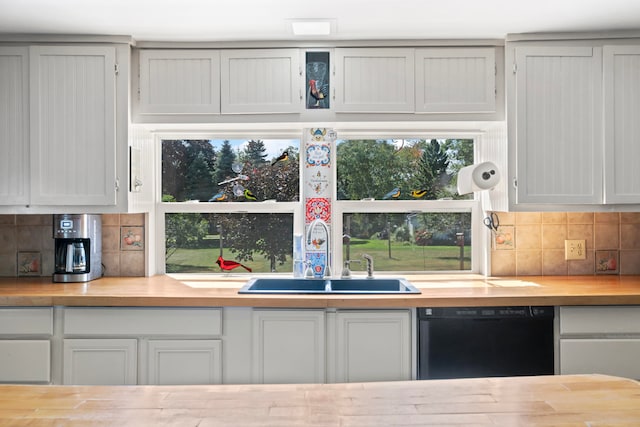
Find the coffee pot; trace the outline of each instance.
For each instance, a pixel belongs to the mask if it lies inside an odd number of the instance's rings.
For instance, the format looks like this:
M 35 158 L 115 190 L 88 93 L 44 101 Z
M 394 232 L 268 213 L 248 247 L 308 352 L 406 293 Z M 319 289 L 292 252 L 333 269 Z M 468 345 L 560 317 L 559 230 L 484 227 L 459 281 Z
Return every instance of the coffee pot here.
M 53 282 L 86 282 L 102 276 L 101 253 L 101 215 L 91 215 L 87 214 L 75 215 L 54 215 L 54 225 L 53 234 L 55 241 L 55 266 L 53 278 Z

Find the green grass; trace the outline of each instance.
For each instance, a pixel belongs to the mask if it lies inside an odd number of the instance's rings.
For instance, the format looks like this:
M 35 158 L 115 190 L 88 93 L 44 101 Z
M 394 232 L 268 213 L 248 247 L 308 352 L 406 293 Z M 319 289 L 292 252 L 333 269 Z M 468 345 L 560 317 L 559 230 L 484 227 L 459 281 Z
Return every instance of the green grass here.
M 371 255 L 374 259 L 374 267 L 376 271 L 437 271 L 460 270 L 460 246 L 419 246 L 398 242 L 392 242 L 391 249 L 391 258 L 389 258 L 388 242 L 384 240 L 365 240 L 353 239 L 350 248 L 350 260 L 361 260 L 364 253 Z M 215 262 L 219 254 L 219 247 L 202 249 L 178 249 L 167 261 L 166 269 L 168 273 L 216 273 L 222 271 Z M 256 273 L 263 273 L 270 272 L 269 260 L 261 255 L 255 255 L 253 261 L 241 262 L 250 267 Z M 470 260 L 471 246 L 464 246 L 464 269 L 471 269 Z M 277 272 L 292 272 L 292 263 L 289 261 L 277 267 Z M 233 253 L 229 250 L 225 250 L 224 257 L 231 260 L 236 260 Z M 352 271 L 361 271 L 365 269 L 364 265 L 352 264 Z M 346 247 L 343 247 L 343 256 L 346 256 Z M 234 272 L 246 272 L 240 268 Z

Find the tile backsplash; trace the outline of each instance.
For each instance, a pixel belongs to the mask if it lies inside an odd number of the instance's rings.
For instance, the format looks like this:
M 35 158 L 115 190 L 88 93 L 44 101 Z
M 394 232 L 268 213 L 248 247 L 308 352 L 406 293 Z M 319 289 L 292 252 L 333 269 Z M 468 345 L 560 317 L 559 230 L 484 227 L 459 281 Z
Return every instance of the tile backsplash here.
M 54 240 L 52 236 L 52 227 L 53 215 L 0 215 L 0 277 L 18 277 L 19 262 L 19 254 L 38 254 L 41 261 L 38 275 L 45 276 L 52 276 L 54 267 Z M 145 214 L 102 214 L 102 262 L 105 276 L 145 276 L 145 256 L 146 250 L 144 246 Z
M 497 212 L 500 227 L 513 227 L 513 246 L 497 245 L 494 238 L 491 250 L 491 268 L 493 276 L 522 275 L 589 275 L 596 274 L 597 266 L 596 257 L 603 253 L 617 255 L 615 266 L 618 274 L 625 275 L 640 274 L 640 212 L 608 213 L 546 212 L 540 213 L 511 213 Z M 585 240 L 586 260 L 565 260 L 565 242 L 567 240 Z

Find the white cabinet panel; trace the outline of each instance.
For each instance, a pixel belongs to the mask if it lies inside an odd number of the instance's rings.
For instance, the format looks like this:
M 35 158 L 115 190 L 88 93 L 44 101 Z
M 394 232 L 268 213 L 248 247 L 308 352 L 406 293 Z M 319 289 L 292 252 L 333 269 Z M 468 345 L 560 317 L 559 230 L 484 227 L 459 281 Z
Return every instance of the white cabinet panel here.
M 137 383 L 137 339 L 65 339 L 63 346 L 63 384 L 84 385 L 132 385 Z
M 104 46 L 31 46 L 30 51 L 30 120 L 31 164 L 31 203 L 38 205 L 116 205 L 116 196 L 115 86 L 116 82 L 115 57 L 115 48 Z
M 182 384 L 220 384 L 222 379 L 221 340 L 150 340 L 148 344 L 148 353 L 147 368 L 149 384 L 169 385 Z
M 218 50 L 140 50 L 140 57 L 139 98 L 140 96 L 139 112 L 143 114 L 218 114 L 220 110 L 220 54 Z
M 604 80 L 604 109 L 605 119 L 604 123 L 605 147 L 604 153 L 605 163 L 605 203 L 640 203 L 640 169 L 637 164 L 640 157 L 640 91 L 640 46 L 605 46 L 603 50 Z
M 602 84 L 601 49 L 596 47 L 518 46 L 515 50 L 516 71 L 515 84 L 516 120 L 508 125 L 516 127 L 516 153 L 517 203 L 597 204 L 602 202 L 602 177 L 603 173 L 602 156 Z
M 559 308 L 560 320 L 560 332 L 562 335 L 609 334 L 636 334 L 640 335 L 640 307 L 636 306 L 567 306 Z
M 244 49 L 242 50 L 222 50 L 221 55 L 221 110 L 222 114 L 247 113 L 299 113 L 302 109 L 302 84 L 299 53 L 298 49 Z
M 69 335 L 89 335 L 96 336 L 119 335 L 154 335 L 158 336 L 175 335 L 187 336 L 206 335 L 220 335 L 222 331 L 222 319 L 221 308 L 118 308 L 72 307 L 65 309 L 64 326 L 64 334 Z
M 335 382 L 382 381 L 411 380 L 411 357 L 410 312 L 406 310 L 377 310 L 375 311 L 339 311 L 336 316 L 336 343 Z
M 421 48 L 415 50 L 416 112 L 427 113 L 442 113 L 495 112 L 496 106 L 496 96 L 495 77 L 496 73 L 495 48 Z
M 28 204 L 28 177 L 29 169 L 28 156 L 29 152 L 28 87 L 29 76 L 28 71 L 28 53 L 27 48 L 19 47 L 0 47 L 0 204 L 4 205 L 23 204 Z
M 49 382 L 51 374 L 50 369 L 51 364 L 50 353 L 50 344 L 49 340 L 0 340 L 0 382 Z
M 560 344 L 560 374 L 566 375 L 571 374 L 590 374 L 594 373 L 640 379 L 640 338 L 632 339 L 608 338 L 606 339 L 561 339 Z
M 335 77 L 334 81 L 335 97 L 334 108 L 336 112 L 414 112 L 414 50 L 410 48 L 337 48 L 335 52 Z
M 0 334 L 5 335 L 42 335 L 51 336 L 53 333 L 53 309 L 48 307 L 21 307 L 17 308 L 0 308 Z
M 640 379 L 640 306 L 570 306 L 559 308 L 559 365 L 561 374 L 587 374 L 596 373 Z
M 323 310 L 253 310 L 253 383 L 325 383 L 325 314 Z

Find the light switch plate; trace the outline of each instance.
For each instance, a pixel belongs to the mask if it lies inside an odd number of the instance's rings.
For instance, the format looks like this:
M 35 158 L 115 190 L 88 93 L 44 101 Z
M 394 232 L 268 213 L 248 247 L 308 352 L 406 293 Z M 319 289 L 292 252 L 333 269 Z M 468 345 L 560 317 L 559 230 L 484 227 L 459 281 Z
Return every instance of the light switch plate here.
M 582 260 L 586 259 L 586 253 L 585 240 L 565 240 L 565 260 Z

